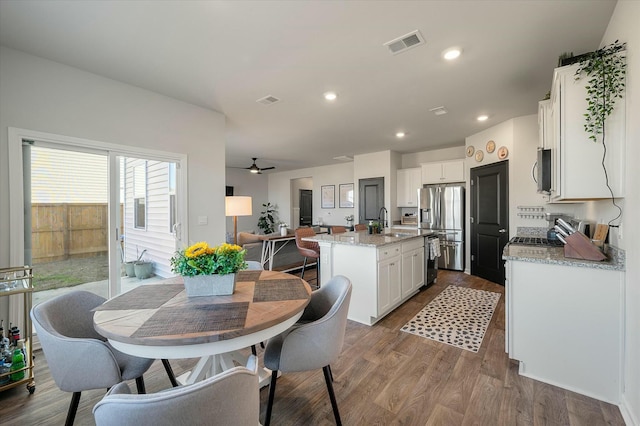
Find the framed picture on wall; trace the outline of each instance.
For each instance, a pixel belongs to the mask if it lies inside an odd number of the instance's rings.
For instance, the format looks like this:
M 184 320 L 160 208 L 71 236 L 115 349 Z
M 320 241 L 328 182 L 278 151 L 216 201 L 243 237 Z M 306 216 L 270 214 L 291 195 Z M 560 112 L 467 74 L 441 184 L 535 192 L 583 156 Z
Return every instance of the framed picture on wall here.
M 335 185 L 325 185 L 321 187 L 321 208 L 335 208 Z
M 339 208 L 354 208 L 354 190 L 353 183 L 348 183 L 346 184 L 339 184 Z

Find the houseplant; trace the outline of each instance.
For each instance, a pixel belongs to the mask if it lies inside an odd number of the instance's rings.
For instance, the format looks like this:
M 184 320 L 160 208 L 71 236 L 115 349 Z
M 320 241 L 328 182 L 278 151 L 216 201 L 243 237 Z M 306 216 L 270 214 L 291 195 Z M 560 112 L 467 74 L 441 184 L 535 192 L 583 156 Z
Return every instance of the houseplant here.
M 589 138 L 596 142 L 599 135 L 602 135 L 602 142 L 605 142 L 605 120 L 613 111 L 617 100 L 623 97 L 625 86 L 626 64 L 625 56 L 617 53 L 624 51 L 627 43 L 621 43 L 617 40 L 609 45 L 588 54 L 583 55 L 575 74 L 575 80 L 585 77 L 589 78 L 586 86 L 588 107 L 585 116 L 584 130 L 590 134 Z
M 258 226 L 263 232 L 265 234 L 270 234 L 274 232 L 275 217 L 277 214 L 277 206 L 268 202 L 265 204 L 263 203 L 264 210 L 259 217 Z
M 181 251 L 177 251 L 171 259 L 172 271 L 182 276 L 184 281 L 188 297 L 197 296 L 224 295 L 232 295 L 235 288 L 235 273 L 239 270 L 246 268 L 245 257 L 245 250 L 237 245 L 225 243 L 215 247 L 211 247 L 205 242 L 199 242 Z

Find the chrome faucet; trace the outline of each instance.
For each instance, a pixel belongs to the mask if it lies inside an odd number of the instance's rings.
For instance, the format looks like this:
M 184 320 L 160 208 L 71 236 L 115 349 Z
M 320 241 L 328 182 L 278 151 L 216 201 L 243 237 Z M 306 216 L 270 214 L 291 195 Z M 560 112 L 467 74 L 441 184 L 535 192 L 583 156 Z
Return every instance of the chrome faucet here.
M 383 229 L 387 227 L 387 217 L 388 213 L 387 209 L 383 206 L 379 211 L 378 222 L 379 222 L 382 220 Z

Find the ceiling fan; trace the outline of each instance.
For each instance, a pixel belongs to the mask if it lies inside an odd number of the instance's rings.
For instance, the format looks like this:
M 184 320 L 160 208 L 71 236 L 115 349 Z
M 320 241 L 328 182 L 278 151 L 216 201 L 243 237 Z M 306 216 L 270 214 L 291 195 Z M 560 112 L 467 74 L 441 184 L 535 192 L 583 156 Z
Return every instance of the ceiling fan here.
M 274 167 L 259 168 L 256 164 L 256 162 L 257 158 L 252 158 L 253 162 L 253 163 L 250 167 L 244 168 L 250 171 L 250 173 L 256 174 L 260 174 L 263 172 L 262 171 L 274 169 L 276 168 Z

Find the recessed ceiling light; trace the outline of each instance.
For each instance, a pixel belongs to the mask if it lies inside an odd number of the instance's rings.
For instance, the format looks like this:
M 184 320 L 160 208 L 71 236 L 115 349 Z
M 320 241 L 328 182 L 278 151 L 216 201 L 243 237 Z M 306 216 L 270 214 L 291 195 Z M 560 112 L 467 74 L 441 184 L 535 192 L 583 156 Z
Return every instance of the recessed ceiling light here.
M 397 138 L 404 138 L 406 134 L 404 133 L 406 132 L 400 132 L 402 131 L 396 133 L 396 135 Z
M 461 49 L 457 47 L 453 47 L 444 51 L 442 55 L 444 59 L 448 60 L 452 60 L 458 58 L 461 54 Z
M 486 115 L 481 115 L 477 117 L 477 120 L 483 122 L 481 121 L 486 121 L 489 117 Z
M 325 100 L 329 101 L 333 101 L 336 100 L 337 96 L 338 95 L 334 92 L 327 92 L 323 94 L 325 95 L 324 96 Z

